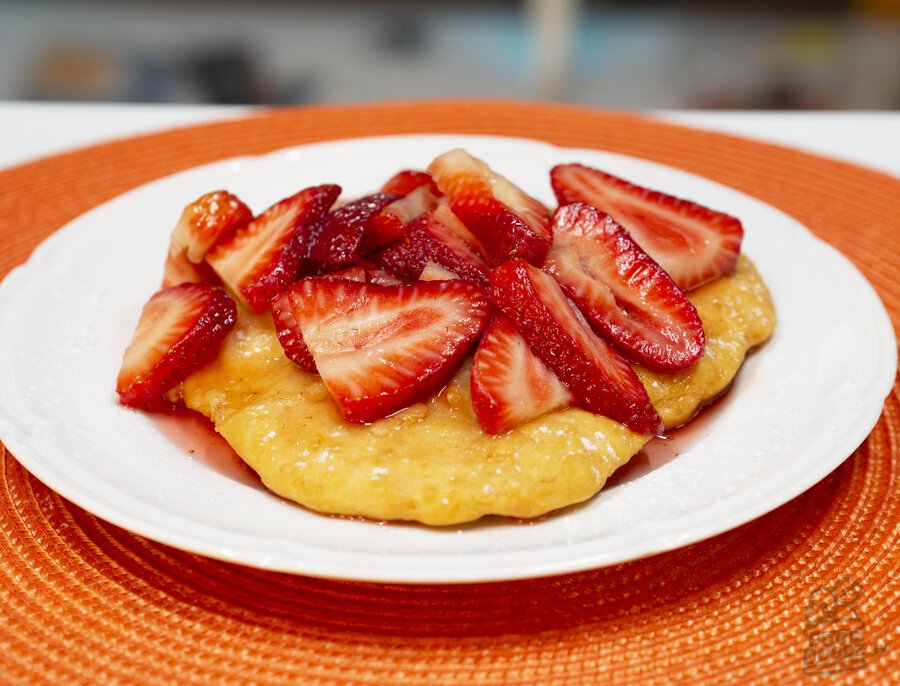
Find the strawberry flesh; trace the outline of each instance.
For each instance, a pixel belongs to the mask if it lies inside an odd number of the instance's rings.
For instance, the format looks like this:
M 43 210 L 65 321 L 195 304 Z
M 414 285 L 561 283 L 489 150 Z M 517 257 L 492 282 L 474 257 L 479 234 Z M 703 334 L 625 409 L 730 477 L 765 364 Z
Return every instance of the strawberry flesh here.
M 429 397 L 440 389 L 457 370 L 485 326 L 490 312 L 490 301 L 483 289 L 462 280 L 423 282 L 408 285 L 386 286 L 310 276 L 299 281 L 287 293 L 293 316 L 325 385 L 345 420 L 358 423 L 374 421 Z
M 572 306 L 553 277 L 519 258 L 495 268 L 490 274 L 494 306 L 509 318 L 537 357 L 552 371 L 574 396 L 576 404 L 594 413 L 606 416 L 640 433 L 649 434 L 659 433 L 664 429 L 661 420 L 636 374 L 623 357 L 594 333 L 576 308 Z
M 428 168 L 441 192 L 450 198 L 452 210 L 484 246 L 496 265 L 515 258 L 522 258 L 534 264 L 540 264 L 549 247 L 551 240 L 548 209 L 541 203 L 527 194 L 508 180 L 490 169 L 487 164 L 462 150 L 456 149 L 443 154 L 434 160 Z
M 194 371 L 214 358 L 223 340 L 236 323 L 236 307 L 234 302 L 224 291 L 205 284 L 185 283 L 157 291 L 144 306 L 131 342 L 125 352 L 116 387 L 120 403 L 125 406 L 154 410 L 163 409 L 170 406 L 163 397 L 164 393 L 183 380 Z
M 231 291 L 246 302 L 257 313 L 264 311 L 274 297 L 286 290 L 298 277 L 308 252 L 311 238 L 324 221 L 327 212 L 340 193 L 340 186 L 329 184 L 305 189 L 277 203 L 236 231 L 230 239 L 218 243 L 206 256 L 207 261 Z
M 551 412 L 571 406 L 573 402 L 572 394 L 534 353 L 512 323 L 502 314 L 494 313 L 475 352 L 471 374 L 471 396 L 476 417 L 486 432 L 493 434 L 501 434 L 521 424 Z
M 690 367 L 702 354 L 705 340 L 702 323 L 695 308 L 667 273 L 641 249 L 624 229 L 611 217 L 584 203 L 578 202 L 559 207 L 552 220 L 554 238 L 543 269 L 553 275 L 568 297 L 576 304 L 595 331 L 614 345 L 629 359 L 655 371 L 673 372 Z
M 419 279 L 427 263 L 432 262 L 444 267 L 464 279 L 470 280 L 487 288 L 489 267 L 479 243 L 447 207 L 443 205 L 442 210 L 426 214 L 413 221 L 407 234 L 400 240 L 373 256 L 374 260 L 390 272 L 401 278 L 411 281 Z
M 370 252 L 380 247 L 402 238 L 407 232 L 410 224 L 414 219 L 431 210 L 437 205 L 439 198 L 431 190 L 429 186 L 421 186 L 386 206 L 372 217 L 362 240 L 362 252 Z
M 329 213 L 323 226 L 316 234 L 311 245 L 309 256 L 313 271 L 319 273 L 332 271 L 344 268 L 357 262 L 359 258 L 360 245 L 371 219 L 383 209 L 402 197 L 396 194 L 376 193 L 348 203 Z
M 587 203 L 612 216 L 653 259 L 665 269 L 680 288 L 688 291 L 734 270 L 739 255 L 743 232 L 741 222 L 734 217 L 676 197 L 642 187 L 599 170 L 578 164 L 563 164 L 551 169 L 551 184 L 560 205 L 578 201 Z
M 439 191 L 431 175 L 425 171 L 409 169 L 399 171 L 387 181 L 381 188 L 381 193 L 394 193 L 406 196 L 418 188 L 424 186 L 428 188 L 432 194 L 439 195 Z
M 165 288 L 183 283 L 202 283 L 217 284 L 221 283 L 218 277 L 205 260 L 195 264 L 190 261 L 185 252 L 176 252 L 170 247 L 164 266 L 162 287 Z
M 236 196 L 224 190 L 219 190 L 204 195 L 185 207 L 171 236 L 171 250 L 176 253 L 184 253 L 189 261 L 194 264 L 200 264 L 207 252 L 219 241 L 227 239 L 234 231 L 250 222 L 253 217 L 251 210 Z

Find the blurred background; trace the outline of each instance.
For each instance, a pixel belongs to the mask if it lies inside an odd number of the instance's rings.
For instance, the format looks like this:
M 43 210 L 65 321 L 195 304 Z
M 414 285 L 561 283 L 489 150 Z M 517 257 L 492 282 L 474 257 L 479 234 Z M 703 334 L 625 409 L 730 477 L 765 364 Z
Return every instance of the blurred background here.
M 119 0 L 0 0 L 0 99 L 170 103 L 292 104 L 446 97 L 491 97 L 554 100 L 615 108 L 708 109 L 897 109 L 900 105 L 900 0 L 750 1 L 626 0 L 407 0 L 381 1 L 301 0 L 195 0 L 191 2 Z

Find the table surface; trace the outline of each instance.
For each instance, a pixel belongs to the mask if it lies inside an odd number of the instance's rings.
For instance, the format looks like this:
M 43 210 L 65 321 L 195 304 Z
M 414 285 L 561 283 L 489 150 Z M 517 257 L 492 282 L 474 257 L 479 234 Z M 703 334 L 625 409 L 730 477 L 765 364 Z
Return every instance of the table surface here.
M 244 116 L 251 108 L 230 106 L 91 104 L 46 103 L 0 101 L 0 168 L 12 166 L 34 159 L 107 140 L 221 119 Z M 762 141 L 774 143 L 850 162 L 900 176 L 900 112 L 772 112 L 704 111 L 649 111 L 648 115 L 691 127 L 724 132 Z
M 830 633 L 805 631 L 808 608 L 822 606 L 823 593 L 862 590 L 857 606 L 866 661 L 837 677 L 842 683 L 886 686 L 898 683 L 900 606 L 896 601 L 900 457 L 900 387 L 895 387 L 875 430 L 844 464 L 814 487 L 769 514 L 722 535 L 676 551 L 582 573 L 510 583 L 415 587 L 340 582 L 232 565 L 152 542 L 89 514 L 44 486 L 0 447 L 0 598 L 7 599 L 0 617 L 0 671 L 9 683 L 94 683 L 115 678 L 125 683 L 250 682 L 289 684 L 305 678 L 320 683 L 592 683 L 614 678 L 620 682 L 809 684 L 806 648 Z M 657 124 L 659 120 L 540 106 L 540 113 L 508 103 L 484 106 L 473 129 L 569 141 L 675 165 L 742 190 L 796 218 L 857 263 L 877 288 L 900 329 L 900 237 L 897 232 L 900 120 L 897 115 L 651 112 L 662 120 L 742 134 L 731 139 Z M 348 137 L 373 131 L 416 130 L 440 117 L 447 128 L 469 120 L 469 104 L 421 103 L 414 106 L 288 112 L 232 124 L 224 141 L 218 127 L 178 131 L 58 157 L 12 169 L 0 189 L 1 272 L 21 262 L 42 236 L 102 201 L 167 173 L 229 155 L 233 145 L 252 155 L 291 141 L 318 140 L 324 124 Z M 244 109 L 0 104 L 0 168 L 96 141 L 244 114 Z M 753 142 L 746 137 L 785 144 L 891 172 L 894 177 Z M 840 335 L 822 354 L 842 351 Z

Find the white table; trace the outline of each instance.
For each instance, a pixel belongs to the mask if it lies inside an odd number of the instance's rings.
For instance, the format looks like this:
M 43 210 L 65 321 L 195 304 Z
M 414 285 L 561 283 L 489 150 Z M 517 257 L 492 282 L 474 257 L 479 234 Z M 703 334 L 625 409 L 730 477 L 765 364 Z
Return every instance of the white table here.
M 0 101 L 0 168 L 106 140 L 214 120 L 241 116 L 251 110 L 242 107 L 95 104 L 31 103 Z M 649 114 L 683 125 L 729 133 L 788 146 L 873 168 L 900 177 L 900 112 L 733 112 L 659 111 Z

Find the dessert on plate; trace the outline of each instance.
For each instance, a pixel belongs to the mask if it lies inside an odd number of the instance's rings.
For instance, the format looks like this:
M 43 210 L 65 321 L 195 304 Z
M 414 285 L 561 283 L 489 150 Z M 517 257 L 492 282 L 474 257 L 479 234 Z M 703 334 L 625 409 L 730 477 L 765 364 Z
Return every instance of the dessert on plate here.
M 342 201 L 340 186 L 328 183 L 303 189 L 255 216 L 239 198 L 225 191 L 210 192 L 186 207 L 173 231 L 160 290 L 145 305 L 117 380 L 118 398 L 126 406 L 156 412 L 181 404 L 204 415 L 271 491 L 319 512 L 446 526 L 493 514 L 529 519 L 588 499 L 650 439 L 683 424 L 728 388 L 748 352 L 771 336 L 776 319 L 768 290 L 750 260 L 739 252 L 743 231 L 738 219 L 579 164 L 561 164 L 548 171 L 557 206 L 550 208 L 462 149 L 442 153 L 424 169 L 399 171 L 371 195 Z

